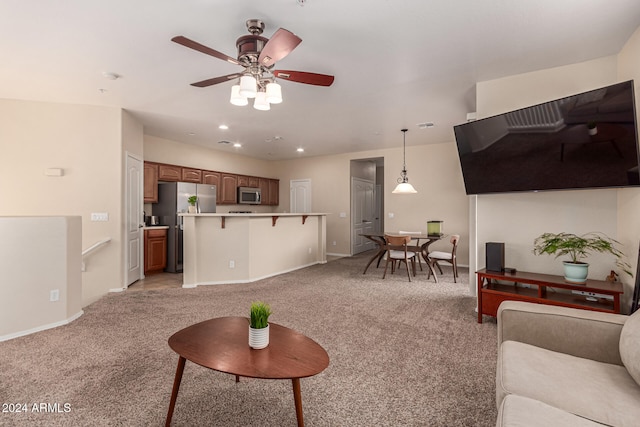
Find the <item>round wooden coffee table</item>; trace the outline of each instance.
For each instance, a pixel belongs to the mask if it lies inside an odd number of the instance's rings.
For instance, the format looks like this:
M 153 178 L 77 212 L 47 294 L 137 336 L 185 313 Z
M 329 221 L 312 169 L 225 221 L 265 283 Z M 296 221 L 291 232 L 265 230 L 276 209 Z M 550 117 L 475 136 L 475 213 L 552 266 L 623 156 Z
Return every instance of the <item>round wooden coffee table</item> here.
M 268 347 L 258 350 L 251 349 L 248 344 L 248 331 L 249 319 L 242 317 L 224 317 L 209 320 L 192 325 L 173 334 L 168 340 L 168 344 L 179 356 L 170 403 L 165 425 L 170 426 L 186 360 L 210 369 L 231 374 L 236 376 L 236 383 L 242 377 L 266 379 L 292 379 L 295 408 L 298 426 L 304 426 L 301 397 L 300 378 L 310 377 L 323 371 L 329 364 L 328 354 L 321 346 L 311 339 L 293 330 L 270 322 L 270 339 Z

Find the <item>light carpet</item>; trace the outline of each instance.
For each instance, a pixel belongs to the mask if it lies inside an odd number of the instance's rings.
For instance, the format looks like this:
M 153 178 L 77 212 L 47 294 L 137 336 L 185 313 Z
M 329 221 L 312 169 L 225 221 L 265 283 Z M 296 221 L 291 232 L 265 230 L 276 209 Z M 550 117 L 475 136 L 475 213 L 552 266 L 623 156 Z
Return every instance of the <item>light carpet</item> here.
M 247 316 L 251 301 L 260 300 L 270 303 L 274 312 L 269 321 L 300 331 L 327 349 L 331 365 L 319 375 L 301 380 L 304 417 L 306 426 L 494 426 L 497 413 L 495 406 L 496 323 L 492 318 L 478 325 L 474 297 L 469 296 L 469 275 L 464 268 L 456 285 L 447 266 L 437 285 L 422 272 L 411 283 L 401 271 L 382 279 L 382 268 L 370 267 L 366 275 L 361 274 L 370 252 L 251 283 L 207 286 L 190 289 L 145 290 L 110 294 L 85 308 L 85 314 L 71 324 L 0 343 L 0 404 L 0 426 L 164 426 L 178 356 L 167 346 L 167 339 L 175 332 L 194 323 L 220 316 Z M 236 384 L 234 377 L 187 362 L 172 422 L 173 426 L 295 426 L 296 418 L 290 381 L 245 379 Z M 18 405 L 27 412 L 14 412 Z

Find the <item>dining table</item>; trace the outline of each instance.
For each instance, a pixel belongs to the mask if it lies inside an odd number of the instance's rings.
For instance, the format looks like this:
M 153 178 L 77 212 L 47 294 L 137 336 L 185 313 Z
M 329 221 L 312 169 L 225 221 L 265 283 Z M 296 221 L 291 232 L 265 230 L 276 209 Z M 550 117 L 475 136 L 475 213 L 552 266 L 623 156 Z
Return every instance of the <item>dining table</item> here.
M 437 276 L 434 269 L 429 262 L 428 253 L 428 249 L 431 244 L 443 238 L 445 234 L 431 234 L 419 232 L 395 231 L 391 232 L 374 232 L 362 233 L 359 235 L 375 242 L 377 250 L 369 260 L 363 272 L 364 275 L 372 263 L 377 260 L 376 268 L 378 267 L 386 252 L 385 247 L 387 243 L 385 236 L 410 236 L 413 244 L 407 247 L 408 251 L 417 252 L 418 256 L 422 256 L 436 283 L 438 282 Z

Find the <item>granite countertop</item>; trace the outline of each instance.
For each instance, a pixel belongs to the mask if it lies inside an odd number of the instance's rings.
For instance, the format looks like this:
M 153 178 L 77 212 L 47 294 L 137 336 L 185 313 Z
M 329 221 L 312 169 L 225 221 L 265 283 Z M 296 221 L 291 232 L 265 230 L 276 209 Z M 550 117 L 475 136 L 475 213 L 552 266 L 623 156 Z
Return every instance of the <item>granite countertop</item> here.
M 158 229 L 168 229 L 169 227 L 170 226 L 156 225 L 150 225 L 148 226 L 143 226 L 142 228 L 143 230 Z

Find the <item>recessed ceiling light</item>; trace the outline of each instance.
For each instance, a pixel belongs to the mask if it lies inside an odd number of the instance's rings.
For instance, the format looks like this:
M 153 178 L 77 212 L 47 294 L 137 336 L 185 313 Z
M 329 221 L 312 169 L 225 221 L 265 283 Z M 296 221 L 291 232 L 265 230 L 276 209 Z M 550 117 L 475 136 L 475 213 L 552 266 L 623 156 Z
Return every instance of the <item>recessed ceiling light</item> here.
M 188 132 L 188 135 L 191 136 L 195 136 L 195 133 L 193 132 Z
M 236 143 L 233 144 L 234 147 L 239 148 L 243 146 L 241 144 L 236 142 Z
M 230 128 L 227 125 L 223 124 L 219 125 L 218 128 L 222 130 L 226 130 Z
M 418 128 L 420 129 L 424 129 L 434 127 L 434 123 L 430 122 L 423 122 L 425 123 L 421 123 L 417 124 Z
M 304 149 L 302 148 L 297 148 L 297 150 L 295 151 L 300 152 L 304 152 Z

